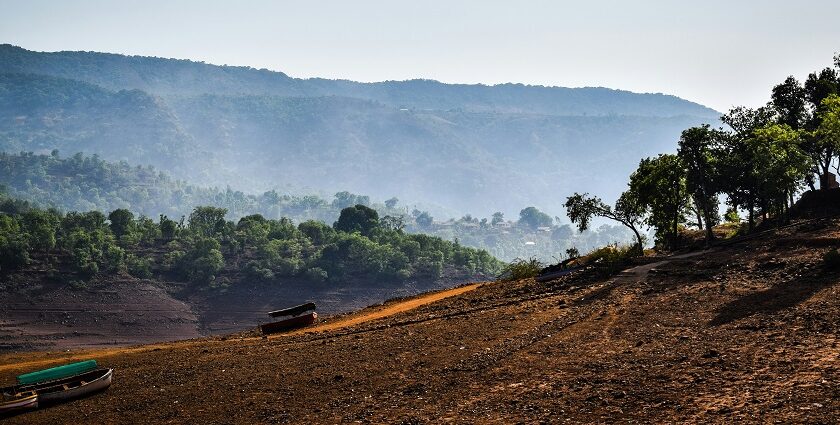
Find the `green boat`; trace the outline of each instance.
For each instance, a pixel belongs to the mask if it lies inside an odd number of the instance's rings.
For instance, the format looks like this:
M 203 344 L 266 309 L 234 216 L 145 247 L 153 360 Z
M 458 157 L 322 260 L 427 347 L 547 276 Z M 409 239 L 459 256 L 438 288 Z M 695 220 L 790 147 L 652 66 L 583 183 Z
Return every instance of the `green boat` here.
M 88 360 L 77 362 L 28 373 L 16 376 L 18 385 L 29 385 L 47 381 L 52 381 L 85 373 L 97 369 L 98 366 L 96 360 Z

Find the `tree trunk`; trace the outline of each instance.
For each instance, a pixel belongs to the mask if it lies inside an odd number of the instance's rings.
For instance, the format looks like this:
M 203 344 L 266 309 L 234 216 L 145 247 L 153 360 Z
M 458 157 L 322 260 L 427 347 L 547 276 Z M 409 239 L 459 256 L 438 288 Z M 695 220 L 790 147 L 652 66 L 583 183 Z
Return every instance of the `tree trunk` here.
M 824 190 L 828 189 L 827 183 L 828 183 L 826 176 L 830 171 L 831 156 L 824 162 L 821 162 L 819 165 L 821 169 L 821 173 L 819 177 L 819 182 L 820 190 Z
M 710 209 L 708 207 L 704 208 L 705 222 L 706 239 L 707 245 L 716 238 L 714 236 Z
M 748 212 L 749 210 L 748 219 L 748 229 L 751 233 L 754 228 L 754 201 L 751 199 L 748 203 Z
M 636 226 L 629 226 L 628 225 L 635 234 L 637 241 L 638 253 L 641 255 L 645 254 L 644 253 L 643 243 L 642 238 L 639 232 L 635 227 Z
M 695 206 L 695 208 L 694 208 L 696 216 L 697 221 L 698 229 L 702 230 L 704 228 L 703 223 L 703 221 L 701 217 L 701 211 L 705 211 L 705 208 L 701 208 L 701 204 L 698 200 L 696 196 L 694 200 Z

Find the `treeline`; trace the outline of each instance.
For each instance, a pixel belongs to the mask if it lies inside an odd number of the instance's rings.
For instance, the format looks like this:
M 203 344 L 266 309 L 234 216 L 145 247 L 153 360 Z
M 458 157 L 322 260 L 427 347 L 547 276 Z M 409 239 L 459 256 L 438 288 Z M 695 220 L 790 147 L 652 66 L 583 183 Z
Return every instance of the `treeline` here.
M 230 216 L 235 219 L 254 214 L 261 214 L 269 218 L 289 217 L 296 220 L 318 219 L 329 222 L 334 221 L 342 208 L 359 203 L 371 204 L 369 197 L 343 192 L 338 193 L 332 202 L 314 195 L 297 196 L 279 193 L 274 190 L 255 195 L 232 189 L 208 188 L 191 185 L 175 179 L 151 166 L 133 166 L 124 161 L 112 162 L 101 159 L 98 155 L 85 156 L 80 152 L 64 159 L 56 149 L 49 156 L 25 152 L 17 154 L 0 153 L 0 184 L 5 185 L 10 196 L 28 200 L 40 205 L 71 211 L 109 211 L 121 208 L 149 216 L 165 215 L 176 217 L 188 215 L 198 205 L 212 205 L 227 209 Z
M 837 187 L 835 176 L 831 171 L 840 168 L 837 161 L 840 154 L 840 54 L 835 59 L 835 66 L 811 73 L 803 84 L 791 76 L 771 90 L 771 100 L 766 106 L 754 109 L 743 107 L 734 108 L 720 119 L 729 127 L 714 129 L 707 125 L 685 129 L 679 141 L 677 154 L 664 154 L 642 160 L 630 179 L 627 190 L 612 207 L 596 197 L 577 193 L 567 199 L 566 206 L 570 218 L 581 229 L 587 228 L 592 217 L 605 217 L 619 222 L 635 232 L 640 246 L 643 242 L 639 227 L 646 225 L 656 229 L 656 244 L 672 248 L 680 245 L 680 229 L 685 226 L 694 226 L 705 231 L 707 241 L 714 239 L 713 227 L 720 222 L 720 201 L 724 201 L 728 207 L 725 219 L 738 222 L 740 215 L 746 215 L 747 230 L 751 232 L 759 220 L 769 225 L 784 223 L 797 195 L 805 189 L 816 190 Z
M 24 267 L 36 256 L 48 270 L 58 273 L 68 266 L 82 282 L 96 275 L 127 273 L 146 279 L 157 274 L 202 285 L 223 286 L 242 280 L 274 282 L 281 278 L 307 279 L 313 282 L 336 282 L 348 280 L 376 280 L 384 283 L 411 280 L 436 280 L 446 272 L 461 276 L 492 275 L 498 272 L 501 263 L 486 252 L 425 235 L 405 234 L 391 217 L 380 217 L 376 211 L 361 204 L 343 209 L 338 220 L 331 226 L 312 220 L 295 225 L 289 218 L 272 220 L 256 214 L 243 217 L 236 222 L 226 220 L 227 209 L 208 206 L 196 207 L 186 219 L 173 220 L 162 214 L 156 219 L 135 215 L 127 209 L 117 209 L 106 215 L 98 211 L 63 213 L 55 209 L 39 209 L 26 202 L 2 196 L 0 200 L 0 270 L 6 272 Z
M 632 233 L 620 225 L 603 224 L 580 233 L 576 232 L 559 217 L 552 217 L 534 207 L 528 207 L 521 210 L 516 220 L 507 220 L 502 212 L 497 212 L 488 217 L 480 218 L 469 215 L 435 224 L 422 231 L 449 240 L 458 240 L 461 244 L 487 250 L 495 257 L 506 261 L 534 258 L 544 263 L 553 263 L 566 256 L 569 250 L 588 252 L 596 248 L 611 244 L 623 244 L 633 239 Z
M 148 217 L 168 216 L 177 221 L 188 216 L 197 205 L 213 205 L 228 210 L 227 218 L 234 220 L 256 214 L 272 220 L 286 217 L 298 223 L 310 220 L 334 223 L 343 208 L 359 204 L 374 208 L 380 215 L 399 218 L 406 232 L 428 234 L 448 240 L 458 240 L 464 245 L 488 250 L 495 257 L 507 260 L 536 257 L 549 262 L 572 246 L 584 251 L 609 243 L 626 241 L 630 238 L 621 226 L 604 226 L 576 235 L 571 228 L 534 207 L 525 207 L 514 220 L 507 220 L 500 211 L 482 219 L 469 214 L 457 219 L 443 219 L 434 217 L 427 211 L 405 208 L 396 197 L 380 203 L 374 202 L 367 196 L 344 191 L 336 193 L 331 201 L 315 195 L 288 195 L 272 190 L 256 195 L 229 188 L 206 188 L 188 184 L 150 166 L 134 166 L 127 163 L 106 161 L 96 155 L 86 156 L 80 153 L 65 157 L 54 151 L 49 155 L 26 152 L 16 154 L 0 153 L 0 182 L 10 197 L 27 200 L 44 207 L 52 207 L 64 211 L 110 211 L 123 208 Z

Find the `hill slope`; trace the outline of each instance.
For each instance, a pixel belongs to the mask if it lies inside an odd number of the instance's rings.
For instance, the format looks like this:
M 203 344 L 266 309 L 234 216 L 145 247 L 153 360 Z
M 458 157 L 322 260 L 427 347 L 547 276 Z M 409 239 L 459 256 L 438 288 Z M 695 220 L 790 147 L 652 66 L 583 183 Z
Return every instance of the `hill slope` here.
M 583 274 L 539 285 L 531 280 L 489 285 L 388 317 L 322 333 L 262 338 L 249 337 L 193 341 L 162 346 L 85 354 L 116 368 L 119 378 L 105 394 L 13 418 L 9 423 L 38 423 L 95 416 L 104 421 L 170 421 L 214 423 L 282 422 L 287 423 L 336 422 L 422 423 L 452 420 L 458 422 L 614 422 L 618 421 L 698 423 L 781 422 L 836 423 L 840 417 L 838 335 L 840 331 L 840 287 L 837 276 L 822 260 L 823 252 L 840 245 L 840 220 L 832 219 L 780 230 L 734 246 L 637 267 L 607 281 Z M 70 357 L 66 354 L 4 355 L 0 372 L 5 378 Z
M 307 97 L 338 96 L 372 100 L 392 106 L 437 110 L 460 109 L 470 111 L 521 112 L 556 115 L 625 115 L 658 116 L 695 115 L 715 119 L 719 114 L 707 107 L 672 96 L 660 94 L 642 94 L 603 88 L 585 88 L 575 89 L 559 87 L 527 86 L 520 84 L 484 85 L 446 84 L 431 80 L 389 81 L 374 83 L 361 83 L 347 80 L 307 79 L 292 78 L 281 72 L 237 66 L 218 66 L 194 61 L 90 52 L 36 52 L 3 43 L 0 47 L 0 72 L 41 74 L 84 81 L 114 90 L 137 89 L 160 95 L 191 96 L 211 93 L 221 95 L 266 95 L 286 97 Z
M 523 205 L 535 205 L 559 215 L 563 198 L 573 190 L 592 191 L 611 201 L 621 191 L 613 182 L 623 181 L 636 166 L 639 157 L 669 150 L 683 128 L 718 119 L 715 111 L 672 96 L 633 93 L 598 88 L 576 89 L 522 86 L 449 85 L 431 81 L 388 82 L 368 84 L 317 79 L 297 80 L 281 73 L 238 67 L 215 66 L 190 61 L 81 52 L 38 53 L 3 44 L 0 48 L 0 150 L 48 152 L 56 148 L 66 155 L 81 151 L 108 159 L 155 165 L 181 179 L 224 186 L 235 180 L 239 187 L 256 192 L 279 186 L 332 192 L 347 190 L 384 199 L 394 196 L 448 209 L 450 214 L 503 212 L 513 217 Z

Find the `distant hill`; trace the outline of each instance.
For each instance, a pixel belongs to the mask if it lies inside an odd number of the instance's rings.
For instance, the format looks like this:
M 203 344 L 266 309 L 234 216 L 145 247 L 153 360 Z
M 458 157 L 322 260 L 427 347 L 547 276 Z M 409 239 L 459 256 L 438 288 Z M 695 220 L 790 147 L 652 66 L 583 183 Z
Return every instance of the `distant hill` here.
M 373 100 L 392 106 L 422 109 L 507 112 L 561 115 L 624 115 L 661 116 L 693 115 L 716 119 L 719 114 L 710 108 L 672 96 L 661 94 L 642 94 L 604 88 L 575 88 L 532 86 L 517 84 L 486 85 L 446 84 L 431 80 L 390 81 L 374 83 L 361 83 L 347 80 L 309 79 L 292 78 L 281 72 L 237 66 L 219 66 L 193 61 L 92 52 L 34 52 L 4 43 L 0 48 L 0 72 L 43 74 L 89 82 L 112 90 L 137 89 L 160 95 L 191 96 L 208 93 L 230 95 L 264 95 L 290 97 L 342 96 Z
M 190 61 L 82 52 L 40 53 L 0 44 L 0 151 L 49 153 L 54 148 L 66 154 L 82 151 L 108 159 L 155 165 L 182 180 L 223 186 L 230 184 L 256 192 L 279 185 L 334 193 L 343 189 L 384 199 L 393 196 L 439 206 L 455 213 L 470 212 L 485 215 L 497 210 L 513 215 L 524 205 L 536 205 L 555 214 L 562 214 L 562 198 L 574 190 L 595 192 L 609 200 L 621 192 L 621 184 L 641 157 L 671 149 L 682 128 L 717 119 L 715 111 L 672 96 L 634 93 L 599 88 L 573 89 L 512 85 L 452 85 L 423 80 L 375 83 L 291 78 L 282 73 L 241 67 L 216 66 Z

